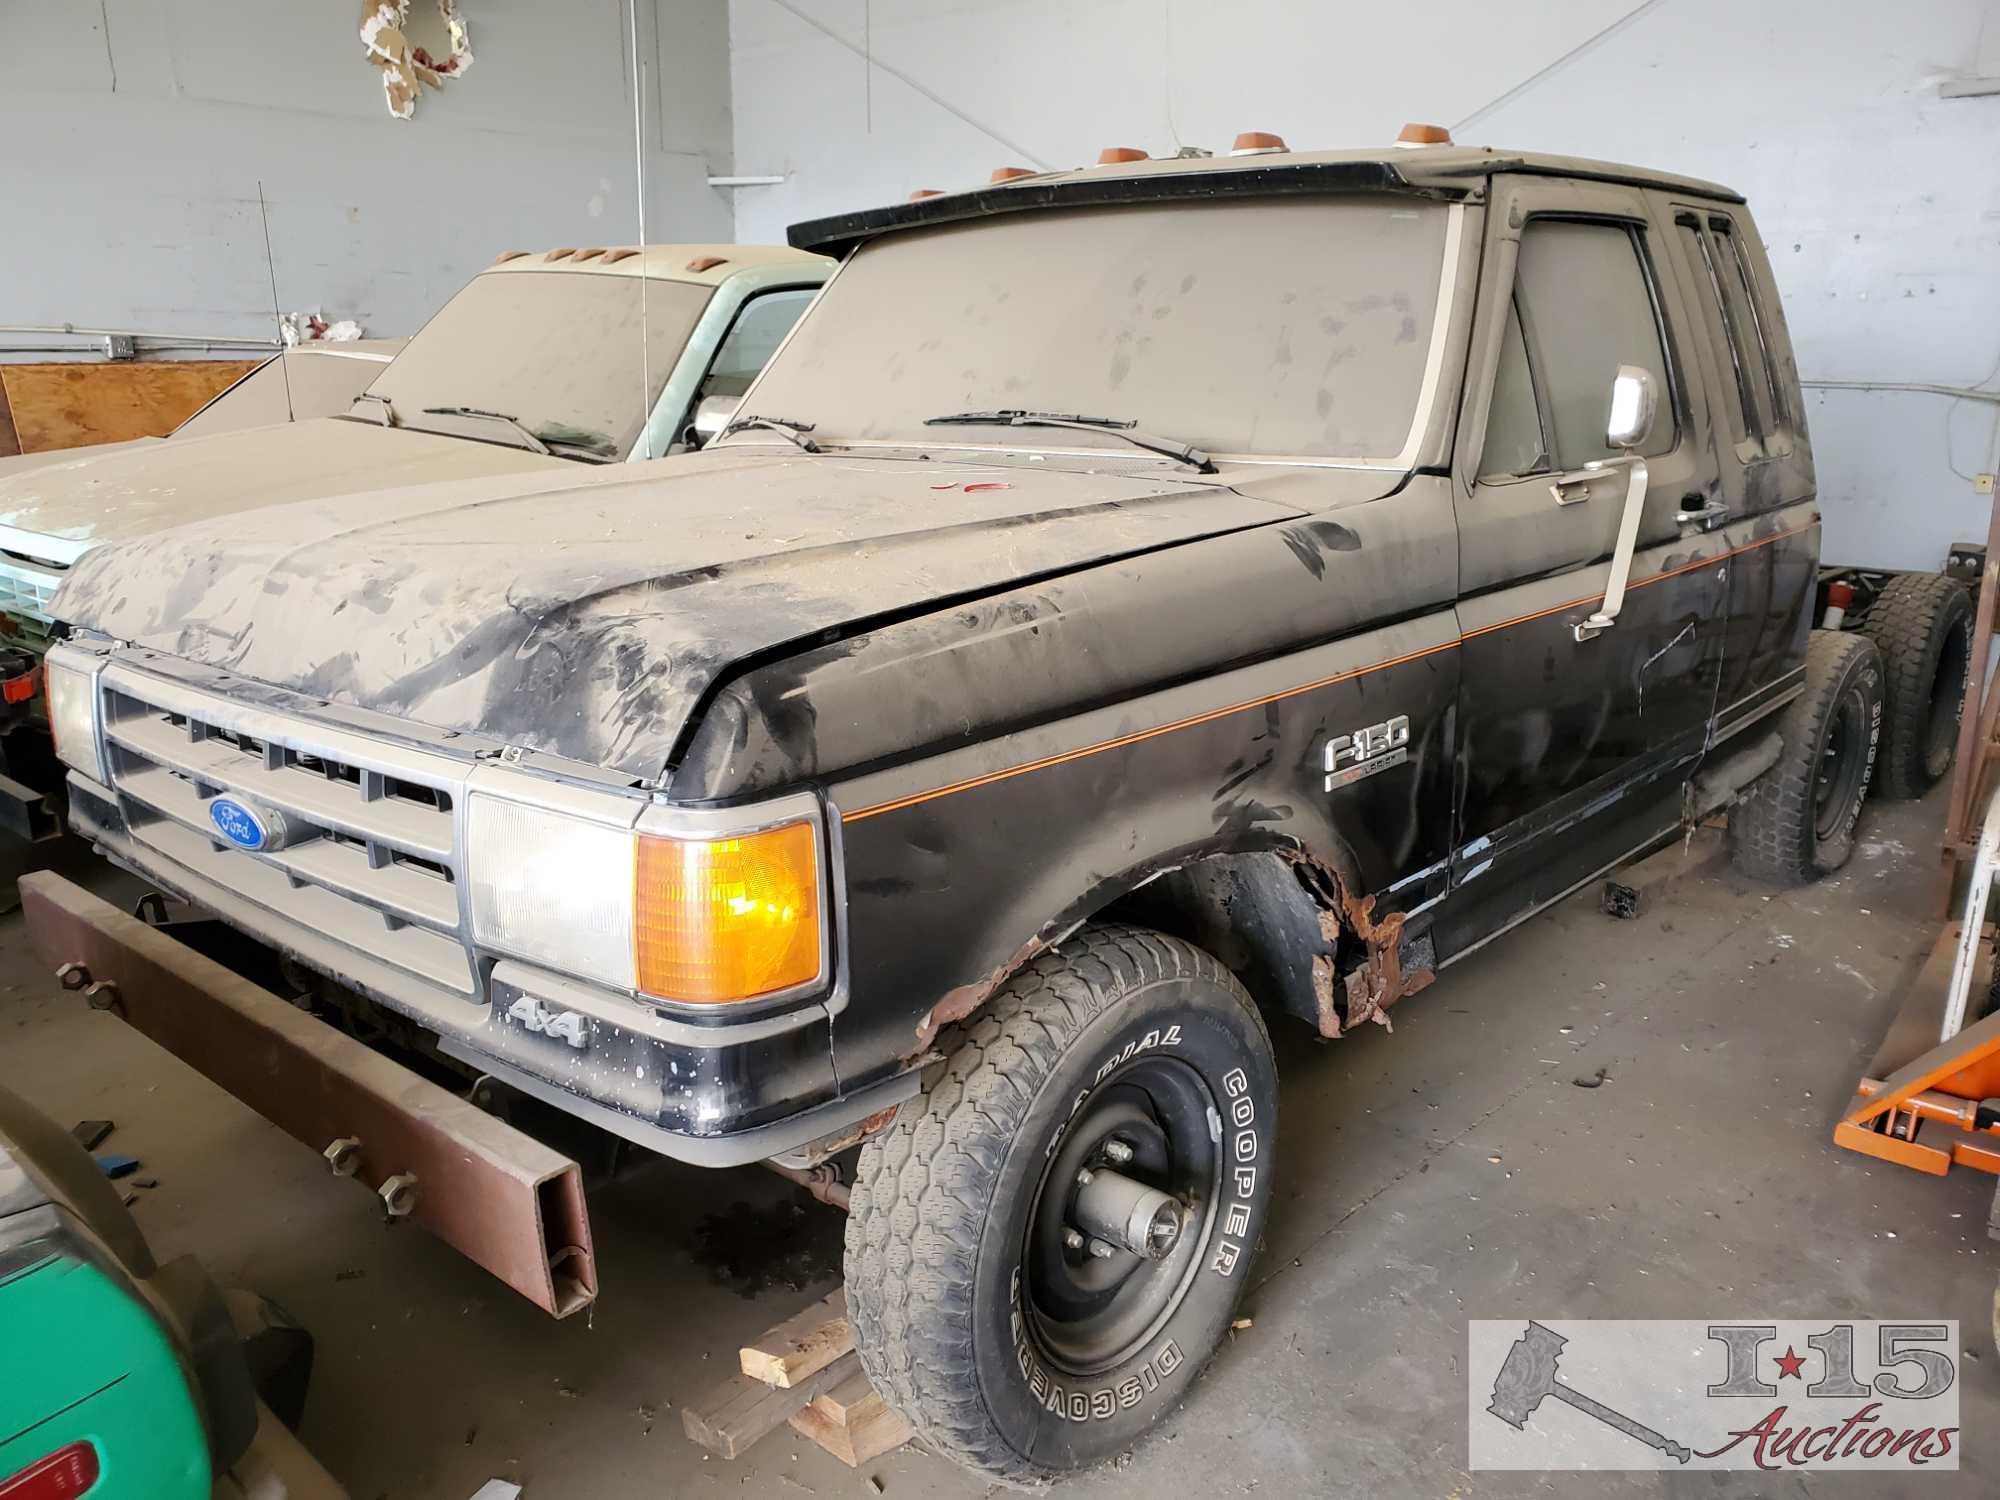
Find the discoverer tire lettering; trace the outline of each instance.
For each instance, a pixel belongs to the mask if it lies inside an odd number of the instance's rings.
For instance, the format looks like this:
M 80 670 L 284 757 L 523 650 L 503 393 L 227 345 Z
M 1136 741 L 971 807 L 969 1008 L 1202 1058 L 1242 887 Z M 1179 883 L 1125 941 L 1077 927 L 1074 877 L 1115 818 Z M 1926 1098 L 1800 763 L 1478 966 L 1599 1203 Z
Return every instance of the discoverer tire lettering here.
M 947 1060 L 892 1125 L 865 1145 L 854 1185 L 846 1248 L 847 1297 L 863 1366 L 876 1388 L 940 1454 L 1001 1480 L 1030 1482 L 1112 1458 L 1177 1404 L 1229 1327 L 1268 1207 L 1277 1082 L 1264 1022 L 1238 982 L 1216 959 L 1192 945 L 1143 928 L 1095 925 L 1013 975 L 982 1014 L 939 1041 Z M 1064 1202 L 1066 1174 L 1102 1138 L 1137 1143 L 1125 1174 L 1179 1202 L 1181 1230 L 1170 1251 L 1149 1260 L 1129 1251 L 1062 1262 L 1051 1279 L 1042 1238 L 1048 1206 Z M 1078 1330 L 1107 1330 L 1101 1348 Z M 1083 1286 L 1082 1312 L 1064 1299 Z

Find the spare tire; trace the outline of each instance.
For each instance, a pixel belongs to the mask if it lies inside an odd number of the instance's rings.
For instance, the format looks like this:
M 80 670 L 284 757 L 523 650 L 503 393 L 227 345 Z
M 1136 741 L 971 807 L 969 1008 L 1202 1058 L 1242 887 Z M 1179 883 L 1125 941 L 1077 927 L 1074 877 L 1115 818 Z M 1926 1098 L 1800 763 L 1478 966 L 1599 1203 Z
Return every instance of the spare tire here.
M 1884 739 L 1875 776 L 1875 794 L 1897 800 L 1921 797 L 1944 776 L 1953 761 L 1969 661 L 1972 612 L 1969 594 L 1959 582 L 1936 573 L 1906 573 L 1891 578 L 1855 627 L 1874 641 L 1882 653 L 1885 671 Z

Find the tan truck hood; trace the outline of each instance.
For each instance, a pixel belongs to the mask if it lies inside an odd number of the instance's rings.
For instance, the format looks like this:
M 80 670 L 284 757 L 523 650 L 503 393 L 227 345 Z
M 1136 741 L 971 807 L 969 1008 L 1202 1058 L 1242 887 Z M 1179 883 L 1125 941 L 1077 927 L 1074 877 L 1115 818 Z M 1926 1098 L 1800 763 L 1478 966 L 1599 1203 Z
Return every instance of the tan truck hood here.
M 75 450 L 56 462 L 0 470 L 0 548 L 61 566 L 95 546 L 268 505 L 459 477 L 475 478 L 531 470 L 566 471 L 575 463 L 501 445 L 341 418 L 321 418 L 290 424 L 178 439 Z
M 560 489 L 539 474 L 415 486 L 266 509 L 93 551 L 80 560 L 52 606 L 56 618 L 277 686 L 650 778 L 658 776 L 714 686 L 741 661 L 1017 583 L 1192 539 L 1294 518 L 1302 509 L 1153 461 L 970 464 L 726 447 L 710 453 L 567 473 Z M 1377 492 L 1395 476 L 1356 476 Z

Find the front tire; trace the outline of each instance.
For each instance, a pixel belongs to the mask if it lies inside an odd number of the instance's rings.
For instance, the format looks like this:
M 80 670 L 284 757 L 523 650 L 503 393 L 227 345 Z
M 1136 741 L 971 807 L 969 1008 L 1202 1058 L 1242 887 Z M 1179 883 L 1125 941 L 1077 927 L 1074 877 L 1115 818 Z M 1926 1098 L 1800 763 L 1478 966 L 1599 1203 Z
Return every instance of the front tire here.
M 1813 630 L 1807 653 L 1805 690 L 1786 709 L 1778 725 L 1784 742 L 1778 761 L 1747 789 L 1729 813 L 1728 834 L 1732 861 L 1743 874 L 1781 885 L 1801 885 L 1839 870 L 1853 852 L 1856 824 L 1873 774 L 1883 714 L 1883 666 L 1877 646 L 1862 634 Z
M 926 1094 L 862 1149 L 846 1238 L 846 1295 L 862 1364 L 872 1384 L 940 1454 L 998 1480 L 1028 1483 L 1111 1459 L 1176 1406 L 1229 1327 L 1270 1201 L 1277 1086 L 1269 1038 L 1248 994 L 1217 961 L 1193 945 L 1141 928 L 1098 925 L 1024 966 L 965 1029 Z M 1102 1174 L 1106 1184 L 1170 1197 L 1171 1243 L 1141 1254 L 1085 1231 L 1097 1223 L 1081 1192 Z

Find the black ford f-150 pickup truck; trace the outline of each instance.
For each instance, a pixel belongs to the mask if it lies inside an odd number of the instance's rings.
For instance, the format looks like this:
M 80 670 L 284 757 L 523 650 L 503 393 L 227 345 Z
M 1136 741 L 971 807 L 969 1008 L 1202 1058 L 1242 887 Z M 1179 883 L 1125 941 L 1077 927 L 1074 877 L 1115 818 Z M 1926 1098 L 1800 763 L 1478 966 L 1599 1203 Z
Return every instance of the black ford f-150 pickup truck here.
M 1454 147 L 1301 154 L 1251 145 L 1244 154 L 1043 173 L 795 227 L 792 241 L 843 263 L 709 450 L 634 471 L 498 477 L 277 507 L 85 554 L 54 605 L 71 634 L 47 672 L 74 823 L 113 858 L 432 1036 L 441 1053 L 674 1157 L 720 1165 L 775 1158 L 806 1168 L 862 1142 L 851 1188 L 846 1291 L 867 1373 L 936 1449 L 996 1476 L 1025 1480 L 1111 1456 L 1176 1402 L 1227 1329 L 1269 1206 L 1278 1104 L 1272 1035 L 1362 1026 L 1487 940 L 1695 819 L 1725 808 L 1741 866 L 1768 879 L 1807 879 L 1845 859 L 1877 750 L 1883 669 L 1866 637 L 1811 632 L 1820 518 L 1796 372 L 1768 263 L 1743 200 L 1720 186 L 1618 165 Z

